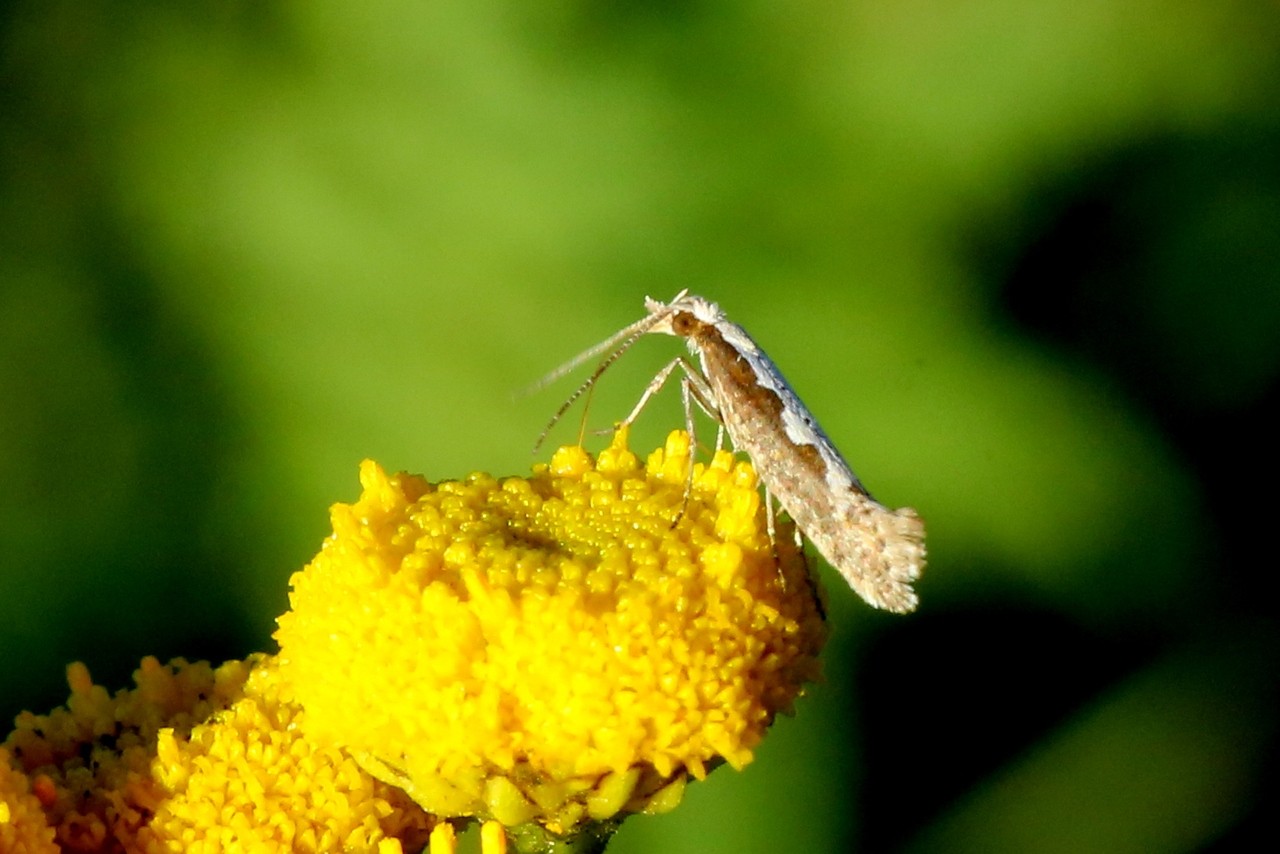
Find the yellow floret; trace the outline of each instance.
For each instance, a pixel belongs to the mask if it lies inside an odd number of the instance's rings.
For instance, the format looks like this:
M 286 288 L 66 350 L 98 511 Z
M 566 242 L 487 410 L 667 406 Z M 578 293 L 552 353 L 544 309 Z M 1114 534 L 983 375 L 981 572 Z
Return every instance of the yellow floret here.
M 426 841 L 432 821 L 397 790 L 367 775 L 347 756 L 334 747 L 321 747 L 305 741 L 302 727 L 303 711 L 280 699 L 274 659 L 262 657 L 247 678 L 242 698 L 186 735 L 169 727 L 160 730 L 153 774 L 165 792 L 150 822 L 139 832 L 137 850 L 149 854 L 194 851 L 378 851 L 385 854 L 419 850 Z
M 482 474 L 434 485 L 412 475 L 389 476 L 372 461 L 361 465 L 362 498 L 332 509 L 333 533 L 311 564 L 292 578 L 291 610 L 278 620 L 283 684 L 306 710 L 305 732 L 318 743 L 342 745 L 376 775 L 402 786 L 431 813 L 444 816 L 480 815 L 512 826 L 535 820 L 557 833 L 633 811 L 664 811 L 678 803 L 687 773 L 699 778 L 720 761 L 743 767 L 777 712 L 788 710 L 805 683 L 814 679 L 825 632 L 812 579 L 787 526 L 770 542 L 754 472 L 724 451 L 696 469 L 688 494 L 689 439 L 678 431 L 643 464 L 627 449 L 623 432 L 595 461 L 581 448 L 562 448 L 529 478 L 498 479 Z
M 279 698 L 274 659 L 258 655 L 245 662 L 230 662 L 218 668 L 177 659 L 166 666 L 149 657 L 135 674 L 136 688 L 111 695 L 93 682 L 82 663 L 67 668 L 72 693 L 66 707 L 42 716 L 24 713 L 5 744 L 30 781 L 38 802 L 61 850 L 90 852 L 309 851 L 377 850 L 391 854 L 404 842 L 407 851 L 423 845 L 432 821 L 401 792 L 371 777 L 338 751 L 307 743 L 298 725 L 302 712 Z M 0 853 L 18 850 L 0 843 Z
M 94 685 L 84 664 L 74 663 L 66 669 L 71 694 L 66 705 L 42 716 L 25 711 L 16 718 L 16 728 L 3 743 L 15 761 L 27 773 L 62 849 L 76 851 L 111 850 L 116 844 L 127 848 L 163 793 L 150 772 L 157 734 L 162 726 L 187 729 L 228 703 L 239 693 L 239 685 L 226 668 L 216 672 L 205 662 L 191 664 L 179 658 L 166 666 L 148 656 L 134 675 L 136 688 L 110 695 L 104 687 Z
M 38 799 L 32 792 L 29 779 L 11 765 L 11 757 L 6 749 L 0 747 L 0 852 L 7 854 L 56 854 L 59 850 L 55 842 L 55 831 L 49 824 Z

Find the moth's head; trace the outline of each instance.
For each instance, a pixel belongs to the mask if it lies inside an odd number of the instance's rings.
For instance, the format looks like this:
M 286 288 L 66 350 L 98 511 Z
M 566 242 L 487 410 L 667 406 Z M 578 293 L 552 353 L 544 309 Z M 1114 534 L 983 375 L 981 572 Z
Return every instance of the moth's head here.
M 691 319 L 699 324 L 715 325 L 725 320 L 725 315 L 717 304 L 699 296 L 691 295 L 686 290 L 680 292 L 668 303 L 646 297 L 645 304 L 653 323 L 646 331 L 686 337 L 689 333 L 689 320 Z

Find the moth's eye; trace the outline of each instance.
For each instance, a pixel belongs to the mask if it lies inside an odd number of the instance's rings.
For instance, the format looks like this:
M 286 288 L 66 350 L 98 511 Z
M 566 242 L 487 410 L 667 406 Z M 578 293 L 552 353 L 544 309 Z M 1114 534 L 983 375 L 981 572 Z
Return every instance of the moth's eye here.
M 672 320 L 672 329 L 677 335 L 686 337 L 692 334 L 697 328 L 698 322 L 691 314 L 682 312 L 675 315 Z

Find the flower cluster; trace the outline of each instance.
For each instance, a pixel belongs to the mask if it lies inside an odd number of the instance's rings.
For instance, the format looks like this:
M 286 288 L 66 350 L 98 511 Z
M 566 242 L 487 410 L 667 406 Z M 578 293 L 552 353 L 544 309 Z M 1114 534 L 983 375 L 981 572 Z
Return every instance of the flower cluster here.
M 109 695 L 79 663 L 68 668 L 69 703 L 45 716 L 23 713 L 0 749 L 0 852 L 405 851 L 429 845 L 433 854 L 452 854 L 455 829 L 481 819 L 485 854 L 505 851 L 506 829 L 522 851 L 571 839 L 604 838 L 629 812 L 664 812 L 679 803 L 686 784 L 720 763 L 743 767 L 770 724 L 818 674 L 817 656 L 826 638 L 819 593 L 787 525 L 769 537 L 754 471 L 724 451 L 694 467 L 686 434 L 676 432 L 643 463 L 626 448 L 624 432 L 595 460 L 580 448 L 563 448 L 528 478 L 497 479 L 483 474 L 437 484 L 363 463 L 359 501 L 332 508 L 333 531 L 314 560 L 292 578 L 291 610 L 279 618 L 280 653 L 222 665 L 144 660 L 132 688 Z
M 135 688 L 111 694 L 93 683 L 83 664 L 67 669 L 71 692 L 67 705 L 46 715 L 22 714 L 5 744 L 10 759 L 31 783 L 32 793 L 19 802 L 26 813 L 10 827 L 25 829 L 30 840 L 48 840 L 47 849 L 28 841 L 28 850 L 163 852 L 396 850 L 417 850 L 426 839 L 433 821 L 395 788 L 371 778 L 337 749 L 324 749 L 303 740 L 300 709 L 280 700 L 274 659 L 258 655 L 245 662 L 230 662 L 218 668 L 177 659 L 166 666 L 149 657 L 135 673 Z M 0 773 L 17 776 L 7 762 Z M 29 810 L 33 799 L 42 810 L 37 815 Z M 0 851 L 23 850 L 7 843 Z

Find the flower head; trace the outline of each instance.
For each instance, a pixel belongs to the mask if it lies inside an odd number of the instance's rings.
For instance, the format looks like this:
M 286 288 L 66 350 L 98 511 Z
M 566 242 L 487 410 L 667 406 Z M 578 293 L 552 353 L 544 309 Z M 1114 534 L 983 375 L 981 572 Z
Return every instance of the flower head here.
M 6 771 L 29 781 L 42 818 L 56 835 L 57 847 L 27 849 L 98 852 L 303 851 L 376 850 L 393 854 L 405 846 L 416 850 L 426 838 L 433 821 L 399 791 L 370 777 L 339 751 L 306 743 L 299 725 L 302 710 L 279 699 L 274 659 L 257 655 L 246 662 L 230 662 L 218 668 L 177 659 L 166 666 L 149 657 L 135 674 L 136 688 L 111 694 L 93 683 L 82 663 L 67 668 L 72 694 L 66 706 L 46 715 L 23 714 L 5 743 L 16 767 L 0 762 L 0 801 L 4 801 Z M 10 845 L 0 822 L 0 851 L 23 850 Z M 18 805 L 29 814 L 30 800 Z
M 563 448 L 528 478 L 497 479 L 483 474 L 434 485 L 414 475 L 389 476 L 372 461 L 361 466 L 362 495 L 356 503 L 332 508 L 333 533 L 311 564 L 292 578 L 291 610 L 279 619 L 280 673 L 287 691 L 306 711 L 304 730 L 316 743 L 342 745 L 376 775 L 402 786 L 429 812 L 443 816 L 479 815 L 514 825 L 535 821 L 559 834 L 627 812 L 667 810 L 679 801 L 687 774 L 699 779 L 716 763 L 744 766 L 777 712 L 788 710 L 805 683 L 816 678 L 825 628 L 805 559 L 785 527 L 769 539 L 754 471 L 724 451 L 695 469 L 689 489 L 689 438 L 678 431 L 643 464 L 626 449 L 624 432 L 595 461 L 581 448 Z

